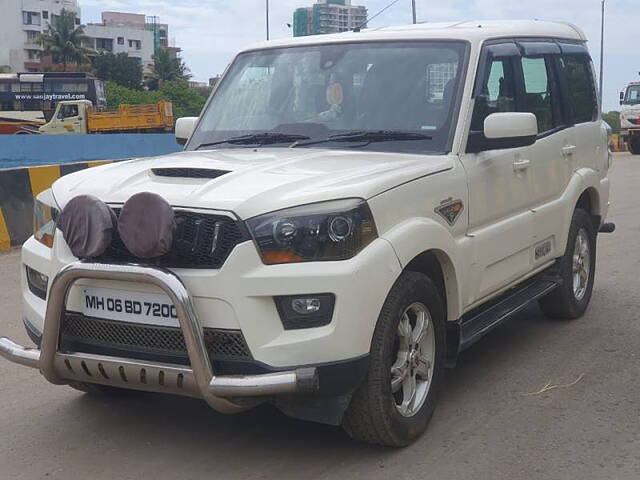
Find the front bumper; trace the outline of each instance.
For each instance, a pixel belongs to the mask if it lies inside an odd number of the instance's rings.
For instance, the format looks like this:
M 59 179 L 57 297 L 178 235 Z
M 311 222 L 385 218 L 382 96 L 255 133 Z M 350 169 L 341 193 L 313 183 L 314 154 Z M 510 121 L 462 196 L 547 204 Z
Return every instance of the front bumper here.
M 15 363 L 39 369 L 48 381 L 54 384 L 66 384 L 72 382 L 86 382 L 124 388 L 176 394 L 201 398 L 217 411 L 224 413 L 233 413 L 245 409 L 247 404 L 236 400 L 240 398 L 301 393 L 313 393 L 319 390 L 318 372 L 315 367 L 303 368 L 256 375 L 238 375 L 216 376 L 203 340 L 203 328 L 199 321 L 192 299 L 186 287 L 176 275 L 166 269 L 128 264 L 102 264 L 75 262 L 63 268 L 55 277 L 50 287 L 40 349 L 28 348 L 17 344 L 5 337 L 0 338 L 0 355 Z M 82 279 L 109 280 L 144 283 L 157 287 L 169 296 L 176 307 L 180 327 L 184 336 L 190 367 L 81 353 L 64 353 L 57 351 L 61 320 L 69 292 L 75 282 Z

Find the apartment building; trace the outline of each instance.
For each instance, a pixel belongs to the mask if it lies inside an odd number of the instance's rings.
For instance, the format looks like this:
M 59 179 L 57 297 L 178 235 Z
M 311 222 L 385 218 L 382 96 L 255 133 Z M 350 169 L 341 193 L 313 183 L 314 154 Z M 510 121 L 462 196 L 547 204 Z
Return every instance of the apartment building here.
M 80 26 L 81 10 L 77 0 L 10 0 L 3 3 L 3 14 L 0 18 L 0 72 L 12 73 L 19 72 L 40 72 L 44 66 L 41 60 L 42 46 L 37 43 L 39 35 L 47 30 L 49 23 L 64 9 L 72 11 L 77 15 L 76 22 Z M 102 12 L 100 23 L 91 23 L 84 26 L 84 31 L 89 40 L 84 45 L 95 52 L 127 53 L 130 57 L 139 60 L 145 74 L 150 72 L 155 51 L 165 49 L 177 54 L 181 49 L 169 45 L 169 25 L 159 23 L 157 17 L 148 17 L 142 14 L 114 12 Z
M 2 15 L 0 15 L 0 69 L 8 73 L 13 72 L 35 72 L 41 70 L 41 54 L 42 48 L 37 41 L 38 37 L 47 29 L 50 22 L 64 9 L 76 12 L 78 25 L 80 21 L 80 9 L 77 0 L 9 0 L 2 3 Z
M 149 72 L 153 63 L 153 57 L 155 50 L 154 33 L 145 28 L 144 15 L 125 14 L 131 16 L 142 17 L 142 24 L 109 21 L 103 12 L 102 17 L 102 23 L 89 23 L 84 28 L 85 34 L 89 39 L 85 46 L 97 52 L 126 53 L 129 57 L 137 60 L 143 66 L 143 72 Z
M 367 8 L 363 6 L 358 6 L 352 5 L 351 0 L 317 0 L 317 3 L 310 7 L 299 8 L 295 10 L 293 20 L 293 30 L 294 36 L 303 36 L 320 34 L 337 33 L 365 27 L 367 20 Z

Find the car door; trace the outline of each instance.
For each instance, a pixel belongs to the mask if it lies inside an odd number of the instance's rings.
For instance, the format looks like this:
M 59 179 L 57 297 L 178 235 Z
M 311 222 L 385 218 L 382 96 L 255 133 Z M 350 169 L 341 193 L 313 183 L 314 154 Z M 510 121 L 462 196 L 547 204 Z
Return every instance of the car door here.
M 472 240 L 472 262 L 471 275 L 465 301 L 466 307 L 471 305 L 526 275 L 531 269 L 531 250 L 533 239 L 532 186 L 530 169 L 531 147 L 524 147 L 479 151 L 473 143 L 483 139 L 483 127 L 485 118 L 492 113 L 517 111 L 522 102 L 519 72 L 520 52 L 515 42 L 504 42 L 485 46 L 482 51 L 474 91 L 474 108 L 466 153 L 460 157 L 468 177 L 469 201 L 468 209 L 469 221 L 468 235 Z
M 559 60 L 560 68 L 563 75 L 566 88 L 566 102 L 573 129 L 575 151 L 572 161 L 574 169 L 586 167 L 601 171 L 608 167 L 607 157 L 602 139 L 601 123 L 598 111 L 598 96 L 593 67 L 591 58 L 586 47 L 582 45 L 568 44 L 561 44 L 562 56 Z
M 529 172 L 532 187 L 531 200 L 534 217 L 532 260 L 533 268 L 541 267 L 563 253 L 559 251 L 562 247 L 558 245 L 559 226 L 563 223 L 564 204 L 562 197 L 575 169 L 576 147 L 573 129 L 563 106 L 563 97 L 560 85 L 560 47 L 555 42 L 540 40 L 533 42 L 518 42 L 518 46 L 523 54 L 520 62 L 523 82 L 523 111 L 535 113 L 538 125 L 538 135 L 535 144 L 529 147 L 528 157 L 531 161 Z

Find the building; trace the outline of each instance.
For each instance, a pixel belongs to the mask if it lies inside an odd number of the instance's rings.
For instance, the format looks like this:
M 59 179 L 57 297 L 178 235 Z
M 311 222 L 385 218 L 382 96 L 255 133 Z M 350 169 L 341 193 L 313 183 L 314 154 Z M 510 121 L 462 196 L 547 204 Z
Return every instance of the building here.
M 128 26 L 133 28 L 151 31 L 153 34 L 154 50 L 165 49 L 178 53 L 181 49 L 169 46 L 169 28 L 168 24 L 158 23 L 158 16 L 147 16 L 140 14 L 136 14 L 117 12 L 102 12 L 102 23 L 109 26 Z
M 46 31 L 50 22 L 64 9 L 75 12 L 77 16 L 77 23 L 80 24 L 80 8 L 76 0 L 10 0 L 2 2 L 3 13 L 0 17 L 0 69 L 6 73 L 17 72 L 35 72 L 41 70 L 41 56 L 42 48 L 37 41 L 39 35 Z
M 337 33 L 366 27 L 367 17 L 367 8 L 363 6 L 355 6 L 351 4 L 351 0 L 318 0 L 312 7 L 300 8 L 294 11 L 293 24 L 293 30 L 294 36 L 303 36 L 321 34 Z
M 153 63 L 153 56 L 159 49 L 166 50 L 176 55 L 182 50 L 169 44 L 169 29 L 168 24 L 158 23 L 158 17 L 139 14 L 116 12 L 102 12 L 100 24 L 87 24 L 84 29 L 87 36 L 91 39 L 87 47 L 99 52 L 126 53 L 132 58 L 138 59 L 143 67 L 143 75 L 149 75 Z
M 0 18 L 0 72 L 8 73 L 25 72 L 37 72 L 50 65 L 50 59 L 41 59 L 42 46 L 38 44 L 38 37 L 47 30 L 49 24 L 60 12 L 63 8 L 76 14 L 76 24 L 80 25 L 81 11 L 77 0 L 8 0 L 3 3 L 3 14 Z M 101 23 L 89 24 L 82 27 L 88 39 L 84 46 L 97 52 L 126 53 L 131 57 L 139 60 L 146 75 L 150 72 L 154 53 L 161 48 L 177 54 L 181 50 L 169 44 L 169 25 L 159 23 L 157 17 L 147 17 L 142 14 L 137 14 L 114 12 L 102 12 Z
M 84 28 L 85 35 L 89 38 L 85 46 L 97 52 L 124 53 L 140 62 L 144 73 L 150 72 L 155 51 L 155 36 L 153 31 L 147 28 L 144 15 L 107 12 L 103 12 L 101 23 L 87 24 Z

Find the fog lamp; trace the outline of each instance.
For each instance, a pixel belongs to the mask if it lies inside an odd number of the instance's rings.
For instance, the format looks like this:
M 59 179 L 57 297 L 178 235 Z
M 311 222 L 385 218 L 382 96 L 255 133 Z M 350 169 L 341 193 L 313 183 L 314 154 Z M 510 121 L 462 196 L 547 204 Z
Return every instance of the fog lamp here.
M 331 294 L 311 294 L 307 295 L 281 296 L 275 297 L 275 303 L 285 330 L 301 329 L 308 328 L 314 328 L 326 325 L 330 323 L 332 319 L 335 302 L 335 295 Z
M 321 307 L 321 302 L 320 298 L 314 297 L 310 297 L 306 298 L 294 298 L 291 302 L 292 309 L 297 313 L 304 315 L 315 313 L 319 311 Z

